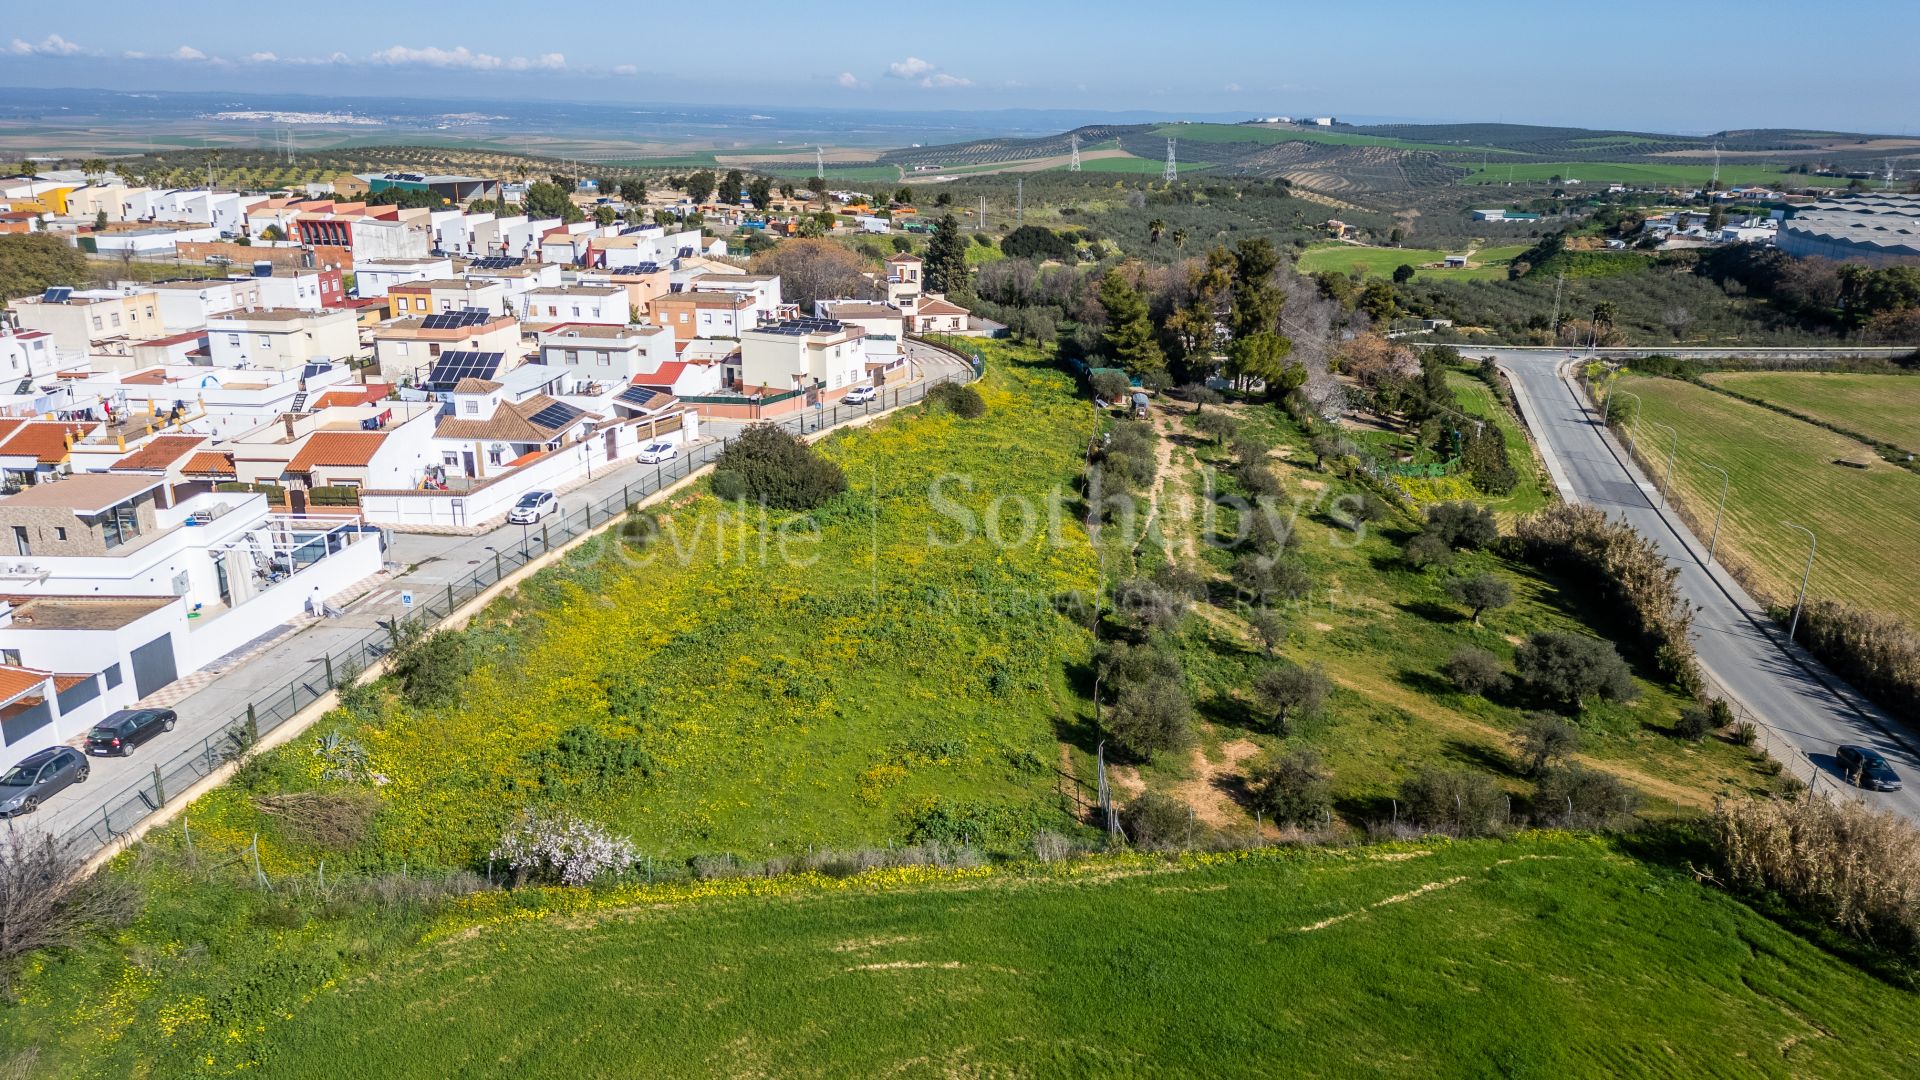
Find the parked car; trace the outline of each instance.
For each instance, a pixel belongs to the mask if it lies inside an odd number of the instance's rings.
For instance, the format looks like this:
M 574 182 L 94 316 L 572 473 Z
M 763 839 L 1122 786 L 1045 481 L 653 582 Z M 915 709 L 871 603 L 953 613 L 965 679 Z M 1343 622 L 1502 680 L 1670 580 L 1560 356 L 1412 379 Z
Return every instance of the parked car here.
M 95 725 L 88 733 L 86 747 L 88 754 L 133 756 L 136 746 L 163 732 L 172 730 L 177 722 L 177 715 L 172 709 L 134 709 L 116 711 Z
M 844 397 L 843 402 L 850 405 L 864 405 L 875 400 L 878 393 L 876 388 L 870 385 L 861 385 L 850 389 Z
M 636 461 L 642 464 L 659 464 L 678 457 L 678 447 L 674 444 L 663 440 L 648 442 L 639 449 Z
M 509 524 L 528 524 L 536 522 L 558 511 L 559 507 L 557 496 L 551 491 L 542 491 L 536 490 L 524 494 L 511 510 L 508 516 Z
M 1863 789 L 1878 791 L 1898 791 L 1902 789 L 1902 781 L 1880 753 L 1869 748 L 1851 745 L 1840 745 L 1835 754 L 1837 765 L 1850 782 Z
M 33 812 L 48 798 L 74 783 L 84 782 L 90 774 L 90 763 L 75 749 L 63 745 L 48 748 L 29 754 L 0 776 L 0 817 L 10 817 Z

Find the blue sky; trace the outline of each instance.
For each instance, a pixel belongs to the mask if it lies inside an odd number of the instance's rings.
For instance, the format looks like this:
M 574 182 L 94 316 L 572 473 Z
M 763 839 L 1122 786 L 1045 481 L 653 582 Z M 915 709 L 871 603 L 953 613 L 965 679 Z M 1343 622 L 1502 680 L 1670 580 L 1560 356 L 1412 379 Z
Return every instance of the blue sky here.
M 150 90 L 267 89 L 287 92 L 914 109 L 1025 107 L 1312 114 L 1435 120 L 1481 120 L 1683 131 L 1762 126 L 1801 126 L 1897 133 L 1920 131 L 1920 1 L 1842 0 L 1822 5 L 1756 0 L 1723 8 L 1632 0 L 1585 4 L 1379 0 L 1363 4 L 1109 0 L 1094 6 L 987 0 L 946 6 L 748 5 L 735 7 L 471 2 L 456 6 L 421 4 L 250 8 L 232 0 L 100 1 L 78 8 L 19 4 L 0 27 L 0 84 Z M 737 29 L 721 31 L 727 10 L 741 15 Z

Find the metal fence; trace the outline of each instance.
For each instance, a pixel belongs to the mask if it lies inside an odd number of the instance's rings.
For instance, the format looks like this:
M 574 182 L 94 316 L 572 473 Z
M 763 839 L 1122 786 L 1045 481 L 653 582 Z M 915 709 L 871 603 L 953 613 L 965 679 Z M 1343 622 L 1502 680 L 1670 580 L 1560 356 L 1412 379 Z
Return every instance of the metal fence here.
M 233 714 L 214 735 L 154 766 L 151 774 L 109 797 L 91 817 L 68 828 L 59 838 L 84 856 L 97 852 L 185 793 L 194 784 L 246 750 L 337 686 L 351 681 L 392 649 L 395 632 L 384 627 L 370 630 L 358 640 L 317 659 L 283 686 L 257 696 Z M 518 543 L 503 542 L 464 579 L 413 589 L 419 601 L 392 620 L 434 628 L 449 618 L 460 606 L 531 561 L 572 540 L 614 522 L 637 504 L 714 462 L 731 439 L 694 446 L 690 452 L 647 470 L 644 466 L 616 493 L 523 529 Z M 948 374 L 884 392 L 866 405 L 815 406 L 792 416 L 764 422 L 804 436 L 921 400 L 940 384 L 971 381 L 976 376 L 969 363 L 966 374 Z

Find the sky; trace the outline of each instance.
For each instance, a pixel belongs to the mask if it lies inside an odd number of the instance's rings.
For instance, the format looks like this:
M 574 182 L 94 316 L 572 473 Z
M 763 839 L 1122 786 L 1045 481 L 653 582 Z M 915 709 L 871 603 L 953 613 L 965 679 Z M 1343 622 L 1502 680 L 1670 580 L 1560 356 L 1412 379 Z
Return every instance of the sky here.
M 1639 0 L 1573 5 L 1477 0 L 1374 0 L 1365 4 L 1108 0 L 1098 5 L 978 0 L 956 5 L 693 8 L 560 3 L 386 4 L 352 15 L 340 7 L 245 6 L 236 0 L 97 0 L 80 8 L 20 3 L 0 25 L 0 86 L 62 86 L 128 90 L 271 90 L 293 93 L 902 109 L 1070 108 L 1534 123 L 1699 133 L 1743 127 L 1807 127 L 1885 133 L 1920 132 L 1920 1 L 1832 0 L 1823 5 L 1756 0 L 1724 9 Z M 727 9 L 742 14 L 737 30 L 721 30 Z

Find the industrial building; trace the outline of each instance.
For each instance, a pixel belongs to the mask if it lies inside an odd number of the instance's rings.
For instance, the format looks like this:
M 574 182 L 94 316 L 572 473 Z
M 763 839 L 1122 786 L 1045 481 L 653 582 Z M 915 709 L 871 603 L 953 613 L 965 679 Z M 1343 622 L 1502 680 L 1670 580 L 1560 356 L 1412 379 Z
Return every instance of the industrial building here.
M 1780 225 L 1775 245 L 1793 256 L 1814 256 L 1853 261 L 1920 257 L 1920 195 L 1880 193 L 1825 199 L 1797 210 Z

